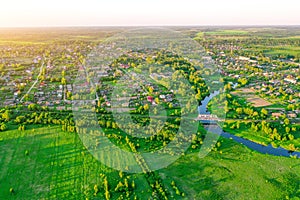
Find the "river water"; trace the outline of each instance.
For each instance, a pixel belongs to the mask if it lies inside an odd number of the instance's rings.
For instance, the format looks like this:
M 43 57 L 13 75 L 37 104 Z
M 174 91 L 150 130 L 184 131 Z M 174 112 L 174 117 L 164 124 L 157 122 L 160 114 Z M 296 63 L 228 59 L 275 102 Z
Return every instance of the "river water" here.
M 287 157 L 294 156 L 300 158 L 300 152 L 290 152 L 290 151 L 280 147 L 279 148 L 275 148 L 271 145 L 265 146 L 249 140 L 234 135 L 224 131 L 218 126 L 214 124 L 210 124 L 212 125 L 209 125 L 209 131 L 222 136 L 226 138 L 233 139 L 233 140 L 246 146 L 251 149 L 264 154 L 268 154 L 278 156 L 283 156 Z M 210 113 L 207 109 L 207 105 L 211 99 L 219 94 L 219 91 L 214 91 L 216 92 L 211 93 L 211 95 L 207 97 L 202 101 L 200 106 L 198 106 L 198 110 L 199 114 L 210 114 Z

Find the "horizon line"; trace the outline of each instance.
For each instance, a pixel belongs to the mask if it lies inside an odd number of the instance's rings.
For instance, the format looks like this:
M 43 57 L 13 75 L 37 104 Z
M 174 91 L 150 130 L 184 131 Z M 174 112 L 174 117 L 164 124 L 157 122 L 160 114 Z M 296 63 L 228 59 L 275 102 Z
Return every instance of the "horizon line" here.
M 257 24 L 214 24 L 198 25 L 194 24 L 188 25 L 182 25 L 178 24 L 180 25 L 55 25 L 35 26 L 0 26 L 0 29 L 5 28 L 85 28 L 94 27 L 92 28 L 101 27 L 108 27 L 113 28 L 113 27 L 117 28 L 128 27 L 300 27 L 300 24 Z

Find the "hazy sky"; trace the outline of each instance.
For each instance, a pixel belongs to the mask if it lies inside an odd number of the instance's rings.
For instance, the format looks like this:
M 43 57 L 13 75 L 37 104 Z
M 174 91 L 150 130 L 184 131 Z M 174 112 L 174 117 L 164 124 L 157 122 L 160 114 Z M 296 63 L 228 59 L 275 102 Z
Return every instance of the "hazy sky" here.
M 82 1 L 74 0 L 1 0 L 0 7 L 0 27 L 27 26 L 86 26 L 117 25 L 125 26 L 128 25 L 224 25 L 300 25 L 300 0 L 222 0 L 119 0 L 84 0 Z

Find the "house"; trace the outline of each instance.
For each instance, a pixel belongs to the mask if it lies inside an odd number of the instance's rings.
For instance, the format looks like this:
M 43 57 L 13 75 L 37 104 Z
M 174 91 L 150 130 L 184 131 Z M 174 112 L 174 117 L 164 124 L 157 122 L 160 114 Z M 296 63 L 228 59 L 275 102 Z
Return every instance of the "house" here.
M 109 75 L 107 71 L 99 71 L 98 70 L 97 75 L 99 78 L 108 77 Z
M 151 96 L 147 96 L 147 101 L 149 102 L 153 102 L 154 100 L 155 99 Z
M 255 86 L 256 91 L 257 90 L 261 89 L 261 86 L 257 85 L 259 86 Z
M 63 91 L 61 90 L 57 90 L 57 97 L 61 98 L 62 96 Z
M 105 102 L 101 105 L 106 106 L 110 107 L 111 105 L 111 103 L 107 101 Z
M 250 58 L 242 56 L 239 56 L 238 60 L 243 61 L 249 61 L 250 59 Z
M 297 80 L 293 78 L 288 77 L 284 79 L 284 81 L 295 84 L 297 83 Z
M 65 107 L 63 106 L 58 106 L 57 105 L 56 110 L 65 110 Z
M 273 94 L 276 96 L 280 96 L 280 94 L 281 93 L 277 92 Z
M 124 69 L 128 69 L 130 66 L 126 64 L 120 64 L 120 67 Z
M 72 87 L 69 83 L 67 86 L 67 90 L 71 92 L 72 91 Z
M 166 98 L 165 95 L 159 95 L 160 100 L 161 99 L 165 99 Z
M 255 64 L 259 63 L 257 62 L 259 61 L 253 60 L 250 59 L 249 62 Z
M 288 113 L 287 116 L 289 118 L 296 118 L 297 117 L 296 113 Z
M 278 118 L 283 114 L 278 112 L 276 113 L 272 113 L 272 117 Z

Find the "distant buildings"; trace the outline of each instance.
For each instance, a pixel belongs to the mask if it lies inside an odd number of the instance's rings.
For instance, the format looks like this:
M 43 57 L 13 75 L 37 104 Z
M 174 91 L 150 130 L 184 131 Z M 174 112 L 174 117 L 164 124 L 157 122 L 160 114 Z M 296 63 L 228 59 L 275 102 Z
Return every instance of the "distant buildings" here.
M 282 116 L 282 113 L 278 112 L 274 112 L 276 113 L 272 113 L 272 117 L 274 117 L 278 119 L 278 118 Z
M 297 80 L 295 78 L 291 77 L 288 77 L 284 79 L 284 81 L 295 84 L 297 83 Z

